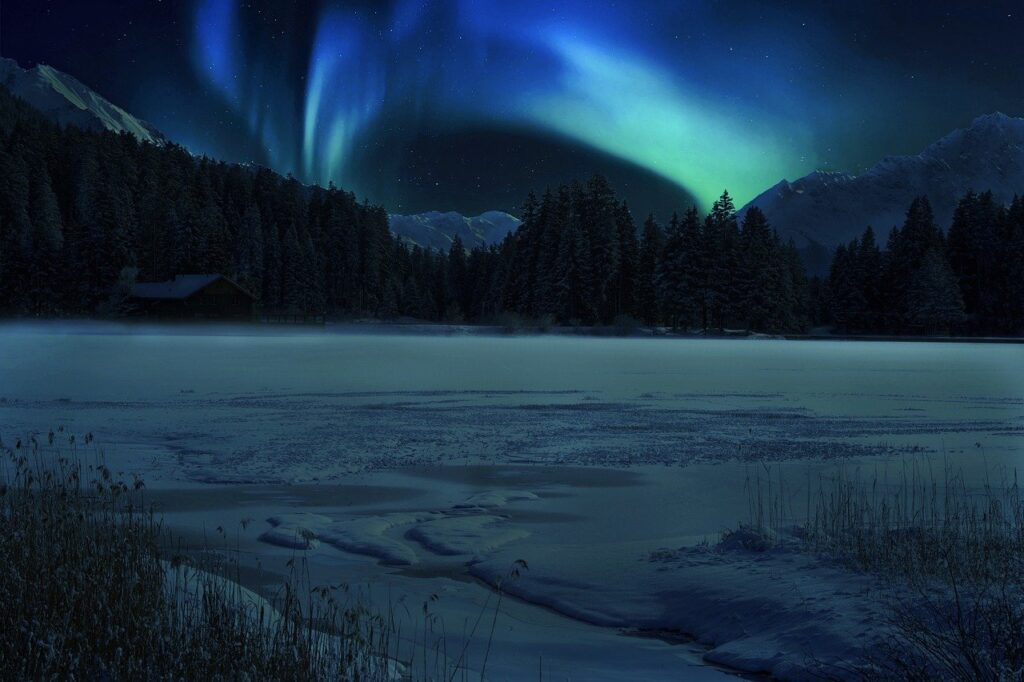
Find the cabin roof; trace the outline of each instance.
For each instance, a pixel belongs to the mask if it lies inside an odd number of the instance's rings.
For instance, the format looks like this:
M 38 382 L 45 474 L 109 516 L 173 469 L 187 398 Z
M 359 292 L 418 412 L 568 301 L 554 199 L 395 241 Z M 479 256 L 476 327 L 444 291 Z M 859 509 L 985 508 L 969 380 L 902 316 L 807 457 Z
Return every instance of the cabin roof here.
M 229 279 L 219 274 L 185 274 L 177 275 L 171 280 L 163 282 L 149 283 L 136 283 L 131 291 L 134 298 L 151 299 L 186 299 L 213 283 L 222 279 L 228 282 L 247 295 L 251 295 Z

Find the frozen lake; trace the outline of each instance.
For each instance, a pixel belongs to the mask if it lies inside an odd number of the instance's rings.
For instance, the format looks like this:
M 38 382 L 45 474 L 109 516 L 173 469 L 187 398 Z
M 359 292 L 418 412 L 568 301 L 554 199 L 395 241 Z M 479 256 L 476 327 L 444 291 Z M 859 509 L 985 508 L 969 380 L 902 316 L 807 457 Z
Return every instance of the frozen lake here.
M 0 404 L 6 433 L 64 425 L 94 432 L 115 459 L 148 471 L 152 481 L 277 483 L 335 479 L 355 471 L 415 464 L 486 462 L 626 466 L 642 464 L 680 465 L 741 459 L 757 462 L 883 454 L 913 446 L 956 454 L 963 446 L 984 440 L 988 455 L 1000 460 L 1019 446 L 1024 387 L 1024 346 L 1006 345 L 585 338 L 379 335 L 316 333 L 188 333 L 187 328 L 145 334 L 131 327 L 41 325 L 0 330 Z
M 496 679 L 516 679 L 525 659 L 558 678 L 615 679 L 627 675 L 677 680 L 682 665 L 689 675 L 721 675 L 713 669 L 695 668 L 701 649 L 619 634 L 622 629 L 692 631 L 687 623 L 656 611 L 665 601 L 664 569 L 645 577 L 652 553 L 698 541 L 746 518 L 745 477 L 758 468 L 791 482 L 794 496 L 807 476 L 839 466 L 889 470 L 909 461 L 942 461 L 976 476 L 1024 462 L 1024 346 L 929 343 L 814 342 L 383 334 L 320 330 L 156 328 L 57 323 L 0 326 L 0 436 L 5 442 L 62 425 L 76 433 L 92 432 L 116 470 L 144 475 L 153 498 L 183 536 L 197 539 L 216 526 L 236 528 L 243 518 L 257 519 L 237 540 L 251 561 L 272 572 L 297 551 L 286 546 L 290 528 L 308 528 L 318 537 L 317 547 L 305 551 L 315 576 L 405 595 L 415 606 L 434 593 L 451 631 L 459 630 L 493 593 L 485 585 L 513 559 L 527 559 L 531 568 L 517 599 L 506 601 L 487 672 Z M 721 655 L 718 660 L 743 667 L 750 649 Z M 480 637 L 468 636 L 478 656 Z

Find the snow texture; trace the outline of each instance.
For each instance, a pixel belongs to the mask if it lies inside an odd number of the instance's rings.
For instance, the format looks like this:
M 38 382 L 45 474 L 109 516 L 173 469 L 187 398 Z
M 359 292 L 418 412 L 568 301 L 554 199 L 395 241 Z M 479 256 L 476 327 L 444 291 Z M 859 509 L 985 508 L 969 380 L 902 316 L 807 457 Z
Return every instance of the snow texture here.
M 166 138 L 151 125 L 133 116 L 121 108 L 113 104 L 74 78 L 45 64 L 41 64 L 29 69 L 22 69 L 14 60 L 0 58 L 0 83 L 57 124 L 89 130 L 107 130 L 117 133 L 128 133 L 145 142 L 161 145 L 167 142 Z
M 835 664 L 851 660 L 881 632 L 872 581 L 740 531 L 717 546 L 719 533 L 747 517 L 744 477 L 752 470 L 785 479 L 787 493 L 836 466 L 856 466 L 881 475 L 924 457 L 983 481 L 985 472 L 1019 464 L 1024 448 L 1024 347 L 1017 345 L 394 335 L 63 324 L 0 326 L 0 437 L 6 442 L 64 424 L 67 433 L 94 432 L 113 470 L 143 475 L 149 494 L 172 500 L 195 493 L 203 503 L 168 518 L 197 532 L 214 524 L 230 528 L 249 515 L 270 521 L 242 538 L 254 555 L 279 559 L 300 548 L 323 583 L 356 575 L 420 585 L 418 595 L 474 593 L 455 577 L 470 575 L 571 618 L 673 642 L 691 635 L 709 647 L 705 660 L 793 679 L 842 676 Z M 517 621 L 513 643 L 525 641 L 551 665 L 584 666 L 570 645 L 546 650 L 543 633 Z M 623 642 L 621 660 L 644 665 L 664 662 Z M 388 492 L 375 500 L 352 492 L 355 484 Z M 343 480 L 351 484 L 324 496 L 309 492 Z M 600 668 L 607 680 L 617 672 L 610 652 Z M 605 635 L 571 630 L 593 647 Z M 530 567 L 510 580 L 509 567 L 520 558 Z M 249 491 L 228 501 L 225 488 Z M 212 509 L 202 495 L 226 499 Z M 477 603 L 457 613 L 475 616 Z
M 262 534 L 260 540 L 268 543 L 290 548 L 304 550 L 314 549 L 319 546 L 316 529 L 332 523 L 332 519 L 322 515 L 303 512 L 295 512 L 272 517 L 267 520 L 273 527 Z
M 709 647 L 705 660 L 751 673 L 768 673 L 780 679 L 801 680 L 851 678 L 850 664 L 860 660 L 875 641 L 884 635 L 879 602 L 873 597 L 879 588 L 873 579 L 825 564 L 816 558 L 783 548 L 764 551 L 698 545 L 654 553 L 646 558 L 622 551 L 623 547 L 560 547 L 557 554 L 530 562 L 530 569 L 513 580 L 503 579 L 501 588 L 518 597 L 590 623 L 645 632 L 650 635 L 690 635 Z M 505 577 L 514 554 L 500 552 L 470 567 L 472 574 L 494 585 Z
M 350 518 L 336 521 L 328 516 L 305 512 L 284 513 L 266 519 L 272 527 L 259 536 L 260 541 L 292 549 L 309 550 L 319 548 L 321 540 L 343 551 L 377 558 L 382 565 L 407 566 L 420 563 L 413 541 L 434 554 L 444 556 L 474 555 L 492 550 L 530 535 L 527 530 L 506 527 L 506 517 L 497 515 L 488 510 L 508 505 L 512 502 L 538 500 L 537 494 L 527 491 L 502 490 L 479 493 L 448 509 L 431 511 L 391 513 Z

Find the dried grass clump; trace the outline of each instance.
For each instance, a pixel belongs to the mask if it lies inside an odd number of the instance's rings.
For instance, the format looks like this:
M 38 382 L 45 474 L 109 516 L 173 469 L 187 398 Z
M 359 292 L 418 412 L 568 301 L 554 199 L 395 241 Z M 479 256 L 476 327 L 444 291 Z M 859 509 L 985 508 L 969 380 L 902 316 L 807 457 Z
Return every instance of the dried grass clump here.
M 891 636 L 883 639 L 879 651 L 871 653 L 863 676 L 874 679 L 931 680 L 1019 680 L 1024 678 L 1024 500 L 1017 478 L 972 489 L 966 485 L 961 473 L 945 469 L 940 477 L 930 470 L 914 467 L 903 472 L 896 486 L 839 476 L 822 487 L 807 527 L 806 540 L 810 549 L 890 579 L 896 587 L 887 594 L 887 625 Z
M 811 550 L 847 561 L 862 570 L 908 579 L 934 577 L 961 582 L 994 579 L 1019 566 L 1024 554 L 1024 500 L 1016 476 L 997 485 L 988 483 L 975 490 L 965 484 L 962 473 L 944 469 L 941 478 L 931 470 L 913 466 L 902 471 L 898 480 L 891 484 L 874 476 L 870 479 L 843 473 L 822 482 L 810 505 L 812 511 L 807 523 L 805 537 Z
M 808 481 L 804 519 L 794 512 L 794 499 L 784 497 L 780 481 L 772 485 L 771 476 L 748 483 L 752 525 L 762 537 L 782 538 L 795 521 L 803 521 L 792 536 L 799 538 L 805 550 L 880 577 L 886 617 L 878 629 L 885 634 L 858 671 L 864 678 L 916 680 L 1024 680 L 1024 497 L 1015 472 L 997 483 L 968 487 L 961 472 L 945 467 L 940 474 L 916 461 L 904 467 L 894 481 L 842 470 L 834 476 L 819 479 L 816 488 Z
M 162 554 L 169 541 L 157 518 L 143 507 L 143 482 L 119 480 L 96 456 L 92 464 L 82 464 L 73 437 L 60 430 L 41 445 L 35 438 L 0 449 L 0 607 L 0 679 L 246 679 L 251 680 L 394 679 L 403 669 L 389 655 L 391 629 L 368 609 L 337 602 L 333 588 L 303 587 L 293 574 L 272 605 L 217 573 L 214 566 L 202 571 Z M 67 442 L 72 455 L 60 455 L 54 441 Z

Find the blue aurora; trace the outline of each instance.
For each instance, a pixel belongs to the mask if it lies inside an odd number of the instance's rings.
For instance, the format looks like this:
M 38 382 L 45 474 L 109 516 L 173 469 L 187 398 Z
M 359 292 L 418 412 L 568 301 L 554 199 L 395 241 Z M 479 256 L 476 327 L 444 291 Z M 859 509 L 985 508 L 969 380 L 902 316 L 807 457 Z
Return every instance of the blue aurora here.
M 363 3 L 326 3 L 315 16 L 315 25 L 299 31 L 285 12 L 262 9 L 257 22 L 237 0 L 200 0 L 195 7 L 192 58 L 195 73 L 219 95 L 259 142 L 271 166 L 305 181 L 360 189 L 359 154 L 383 134 L 399 142 L 430 131 L 479 126 L 501 126 L 558 136 L 647 170 L 681 187 L 706 206 L 726 187 L 742 202 L 784 176 L 804 173 L 817 163 L 811 137 L 794 110 L 806 101 L 793 77 L 793 56 L 775 48 L 752 68 L 749 56 L 733 61 L 722 58 L 723 43 L 700 29 L 712 23 L 706 3 L 597 3 L 574 0 L 552 3 L 490 0 L 399 0 L 382 6 Z M 691 28 L 689 35 L 679 36 L 680 26 Z

